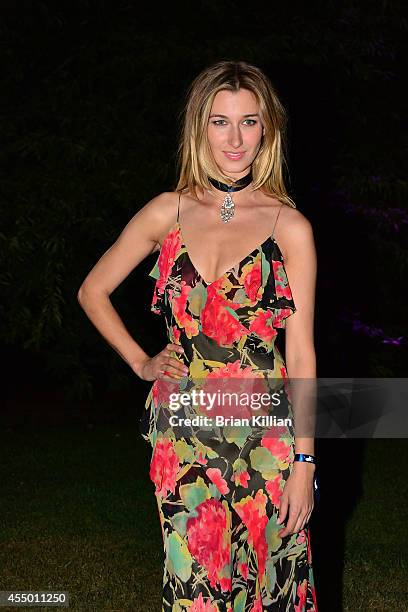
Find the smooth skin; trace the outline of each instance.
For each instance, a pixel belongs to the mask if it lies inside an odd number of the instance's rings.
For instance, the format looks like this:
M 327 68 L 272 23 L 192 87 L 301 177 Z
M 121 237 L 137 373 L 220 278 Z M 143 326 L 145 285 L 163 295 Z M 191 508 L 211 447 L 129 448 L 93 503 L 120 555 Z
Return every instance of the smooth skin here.
M 188 368 L 172 354 L 182 354 L 183 348 L 170 342 L 156 355 L 151 358 L 131 336 L 109 298 L 111 294 L 140 262 L 160 249 L 164 239 L 175 223 L 178 203 L 178 193 L 166 192 L 155 197 L 133 216 L 114 243 L 103 255 L 85 278 L 78 292 L 79 303 L 89 318 L 104 338 L 142 380 L 151 381 L 158 379 L 171 382 L 188 373 Z M 204 279 L 217 279 L 265 240 L 272 230 L 281 202 L 247 187 L 233 195 L 237 212 L 228 224 L 220 223 L 219 210 L 224 195 L 215 191 L 199 193 L 198 200 L 187 193 L 182 195 L 182 234 L 191 260 Z M 299 211 L 288 206 L 282 206 L 274 236 L 284 257 L 285 267 L 297 310 L 286 321 L 285 348 L 287 369 L 289 378 L 312 379 L 316 378 L 316 361 L 314 345 L 314 306 L 317 264 L 315 246 L 311 224 Z M 212 106 L 208 127 L 208 139 L 216 162 L 223 172 L 234 181 L 247 175 L 259 149 L 264 129 L 258 103 L 252 92 L 242 89 L 237 92 L 224 90 L 217 93 Z M 310 519 L 314 504 L 313 481 L 315 465 L 296 461 L 281 496 L 278 524 L 287 524 L 279 533 L 280 537 L 299 532 Z M 295 452 L 314 454 L 314 439 L 296 437 Z M 240 158 L 229 159 L 227 153 L 242 152 Z

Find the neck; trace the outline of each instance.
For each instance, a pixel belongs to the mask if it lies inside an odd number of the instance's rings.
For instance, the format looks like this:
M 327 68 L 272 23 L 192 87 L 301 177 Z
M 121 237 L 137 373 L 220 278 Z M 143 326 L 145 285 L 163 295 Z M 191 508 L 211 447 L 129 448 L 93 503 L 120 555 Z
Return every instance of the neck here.
M 243 189 L 249 185 L 252 181 L 252 170 L 250 170 L 248 174 L 241 178 L 228 184 L 209 177 L 209 181 L 213 187 L 221 191 L 226 192 L 232 192 L 239 191 Z

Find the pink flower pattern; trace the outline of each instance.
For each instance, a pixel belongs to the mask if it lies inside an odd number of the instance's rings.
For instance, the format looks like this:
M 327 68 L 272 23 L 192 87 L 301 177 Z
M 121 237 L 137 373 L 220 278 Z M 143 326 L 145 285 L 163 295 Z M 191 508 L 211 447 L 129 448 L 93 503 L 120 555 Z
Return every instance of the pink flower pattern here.
M 197 516 L 187 519 L 187 534 L 188 548 L 191 553 L 203 567 L 207 570 L 210 586 L 216 586 L 218 583 L 222 591 L 231 591 L 231 577 L 223 569 L 229 570 L 230 562 L 230 544 L 228 536 L 228 528 L 225 508 L 222 503 L 215 499 L 209 499 L 200 504 L 195 508 Z
M 169 491 L 175 492 L 176 477 L 179 464 L 178 458 L 176 454 L 171 440 L 159 438 L 154 449 L 153 455 L 150 467 L 150 476 L 156 487 L 156 493 L 161 496 L 166 496 Z
M 149 473 L 156 494 L 165 554 L 163 582 L 163 610 L 177 609 L 183 612 L 216 612 L 239 609 L 243 612 L 265 612 L 276 608 L 301 612 L 317 612 L 309 528 L 305 527 L 293 537 L 279 539 L 276 518 L 283 490 L 290 475 L 294 454 L 294 432 L 288 427 L 277 428 L 272 437 L 268 428 L 262 428 L 253 436 L 244 430 L 241 438 L 232 426 L 212 435 L 180 433 L 169 421 L 169 392 L 190 389 L 199 378 L 199 388 L 207 392 L 220 388 L 266 390 L 272 371 L 283 391 L 283 408 L 291 409 L 286 365 L 279 348 L 280 332 L 296 310 L 281 251 L 275 239 L 267 239 L 236 266 L 212 283 L 206 283 L 192 264 L 177 220 L 166 237 L 155 265 L 149 275 L 155 279 L 151 310 L 164 317 L 168 332 L 168 341 L 184 347 L 184 354 L 176 356 L 189 367 L 189 374 L 178 382 L 162 384 L 155 380 L 147 399 L 144 424 L 141 433 L 153 448 Z M 185 408 L 171 414 L 185 415 Z M 269 581 L 269 572 L 273 569 L 274 581 Z M 219 408 L 215 402 L 213 415 Z M 241 414 L 239 409 L 232 416 Z

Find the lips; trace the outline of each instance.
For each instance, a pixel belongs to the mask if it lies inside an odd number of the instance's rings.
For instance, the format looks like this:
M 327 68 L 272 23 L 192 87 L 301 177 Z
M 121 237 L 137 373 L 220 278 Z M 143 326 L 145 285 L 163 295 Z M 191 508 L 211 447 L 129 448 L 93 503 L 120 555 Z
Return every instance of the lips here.
M 224 155 L 229 159 L 234 161 L 241 160 L 245 154 L 245 152 L 233 152 L 223 151 Z

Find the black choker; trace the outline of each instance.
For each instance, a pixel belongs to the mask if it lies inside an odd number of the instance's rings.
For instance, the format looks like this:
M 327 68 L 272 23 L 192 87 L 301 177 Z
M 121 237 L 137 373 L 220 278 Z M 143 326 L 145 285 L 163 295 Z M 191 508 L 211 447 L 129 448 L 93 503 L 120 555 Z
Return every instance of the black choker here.
M 222 204 L 220 211 L 220 216 L 223 221 L 227 222 L 234 216 L 235 210 L 235 205 L 230 194 L 243 189 L 251 183 L 252 179 L 252 170 L 247 175 L 229 185 L 221 182 L 209 177 L 209 182 L 217 189 L 227 193 Z
M 251 183 L 252 179 L 252 170 L 247 175 L 240 179 L 234 182 L 230 185 L 216 180 L 210 177 L 209 178 L 209 182 L 217 189 L 221 191 L 230 193 L 238 191 L 244 188 Z

